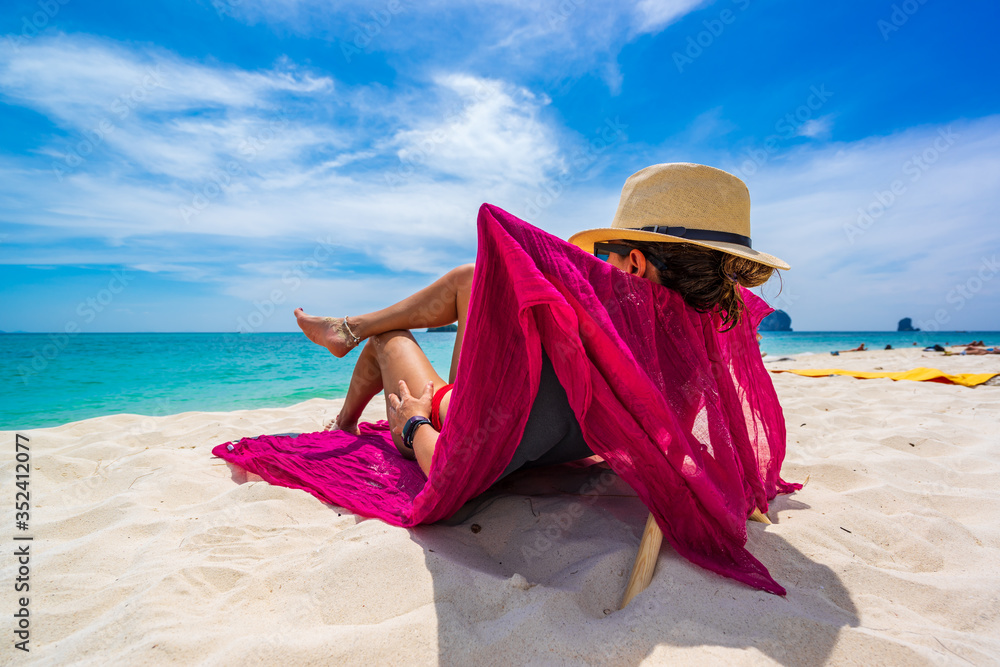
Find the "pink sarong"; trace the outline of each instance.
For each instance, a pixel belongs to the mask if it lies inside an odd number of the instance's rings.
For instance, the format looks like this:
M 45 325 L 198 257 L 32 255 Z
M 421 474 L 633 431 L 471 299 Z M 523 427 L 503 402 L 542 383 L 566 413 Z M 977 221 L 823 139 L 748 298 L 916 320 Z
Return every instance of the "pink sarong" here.
M 539 382 L 542 348 L 548 354 L 590 448 L 630 485 L 653 514 L 667 541 L 684 557 L 708 569 L 772 593 L 785 594 L 763 565 L 745 549 L 747 516 L 756 507 L 766 511 L 770 498 L 799 488 L 778 477 L 785 450 L 785 421 L 770 377 L 763 365 L 755 336 L 757 323 L 772 310 L 759 298 L 743 289 L 747 312 L 739 326 L 721 334 L 719 315 L 694 311 L 675 291 L 627 274 L 493 206 L 484 203 L 478 217 L 478 250 L 467 327 L 447 421 L 436 446 L 429 476 L 397 453 L 385 423 L 362 424 L 360 437 L 336 432 L 243 439 L 231 451 L 219 444 L 212 453 L 281 486 L 304 489 L 324 501 L 404 527 L 448 518 L 469 499 L 485 491 L 505 469 L 520 441 Z

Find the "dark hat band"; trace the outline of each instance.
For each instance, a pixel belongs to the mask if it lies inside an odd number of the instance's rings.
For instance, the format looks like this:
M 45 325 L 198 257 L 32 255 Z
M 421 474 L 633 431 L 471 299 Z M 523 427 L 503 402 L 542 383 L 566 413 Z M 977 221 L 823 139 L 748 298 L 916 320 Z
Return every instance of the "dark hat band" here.
M 690 229 L 681 226 L 675 227 L 657 225 L 638 228 L 634 228 L 635 231 L 644 231 L 673 236 L 691 240 L 726 242 L 752 248 L 750 237 L 733 233 L 710 230 L 696 229 Z

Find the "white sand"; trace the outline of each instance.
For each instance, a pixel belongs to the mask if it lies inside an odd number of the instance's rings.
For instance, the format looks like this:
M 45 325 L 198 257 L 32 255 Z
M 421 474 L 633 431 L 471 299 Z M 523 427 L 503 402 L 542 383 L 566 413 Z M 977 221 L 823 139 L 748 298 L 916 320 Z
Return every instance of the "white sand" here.
M 32 449 L 31 654 L 21 655 L 9 640 L 16 597 L 12 556 L 14 433 L 3 433 L 4 504 L 3 615 L 7 620 L 0 662 L 38 664 L 490 664 L 998 664 L 1000 652 L 1000 386 L 968 388 L 938 384 L 774 375 L 790 429 L 785 479 L 810 482 L 801 492 L 776 499 L 769 513 L 775 525 L 749 524 L 749 548 L 789 591 L 785 598 L 768 595 L 700 569 L 664 547 L 651 586 L 625 610 L 615 613 L 647 513 L 623 483 L 594 473 L 570 475 L 558 483 L 565 492 L 587 494 L 597 483 L 601 496 L 540 493 L 540 483 L 526 478 L 514 485 L 537 495 L 503 495 L 463 525 L 400 529 L 327 506 L 303 492 L 233 477 L 228 465 L 209 454 L 216 443 L 259 433 L 316 430 L 337 411 L 337 402 L 314 400 L 289 408 L 227 413 L 189 413 L 156 419 L 120 415 L 27 432 Z M 898 370 L 927 365 L 949 372 L 1000 371 L 999 357 L 949 357 L 905 351 L 798 356 L 794 362 L 768 360 L 769 367 L 829 367 Z

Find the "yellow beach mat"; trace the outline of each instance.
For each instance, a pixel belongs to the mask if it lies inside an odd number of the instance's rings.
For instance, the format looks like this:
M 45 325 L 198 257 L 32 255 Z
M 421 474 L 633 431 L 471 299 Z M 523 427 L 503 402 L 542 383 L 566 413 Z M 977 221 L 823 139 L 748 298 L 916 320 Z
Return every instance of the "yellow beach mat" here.
M 896 372 L 876 372 L 854 371 L 839 369 L 823 369 L 771 370 L 775 373 L 788 372 L 809 377 L 823 377 L 833 375 L 843 375 L 862 379 L 887 378 L 894 380 L 926 381 L 944 383 L 956 384 L 969 387 L 973 387 L 986 382 L 1000 373 L 970 373 L 950 375 L 936 369 L 919 367 L 908 371 Z

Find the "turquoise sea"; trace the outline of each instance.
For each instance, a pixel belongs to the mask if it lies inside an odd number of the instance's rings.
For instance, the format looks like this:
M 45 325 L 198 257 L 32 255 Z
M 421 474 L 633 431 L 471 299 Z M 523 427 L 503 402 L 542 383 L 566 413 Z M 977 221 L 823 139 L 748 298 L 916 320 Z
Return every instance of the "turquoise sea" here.
M 125 334 L 0 334 L 0 363 L 5 379 L 0 388 L 0 430 L 25 430 L 118 413 L 158 416 L 189 411 L 221 411 L 286 406 L 316 397 L 335 398 L 345 395 L 358 350 L 339 360 L 306 339 L 301 333 L 252 334 L 246 335 L 205 333 L 187 334 L 133 333 Z M 1000 345 L 1000 332 L 764 332 L 761 347 L 770 356 L 849 349 L 863 342 L 870 348 L 901 347 L 959 344 L 982 339 L 989 345 Z M 416 333 L 416 338 L 441 376 L 447 377 L 455 333 Z

